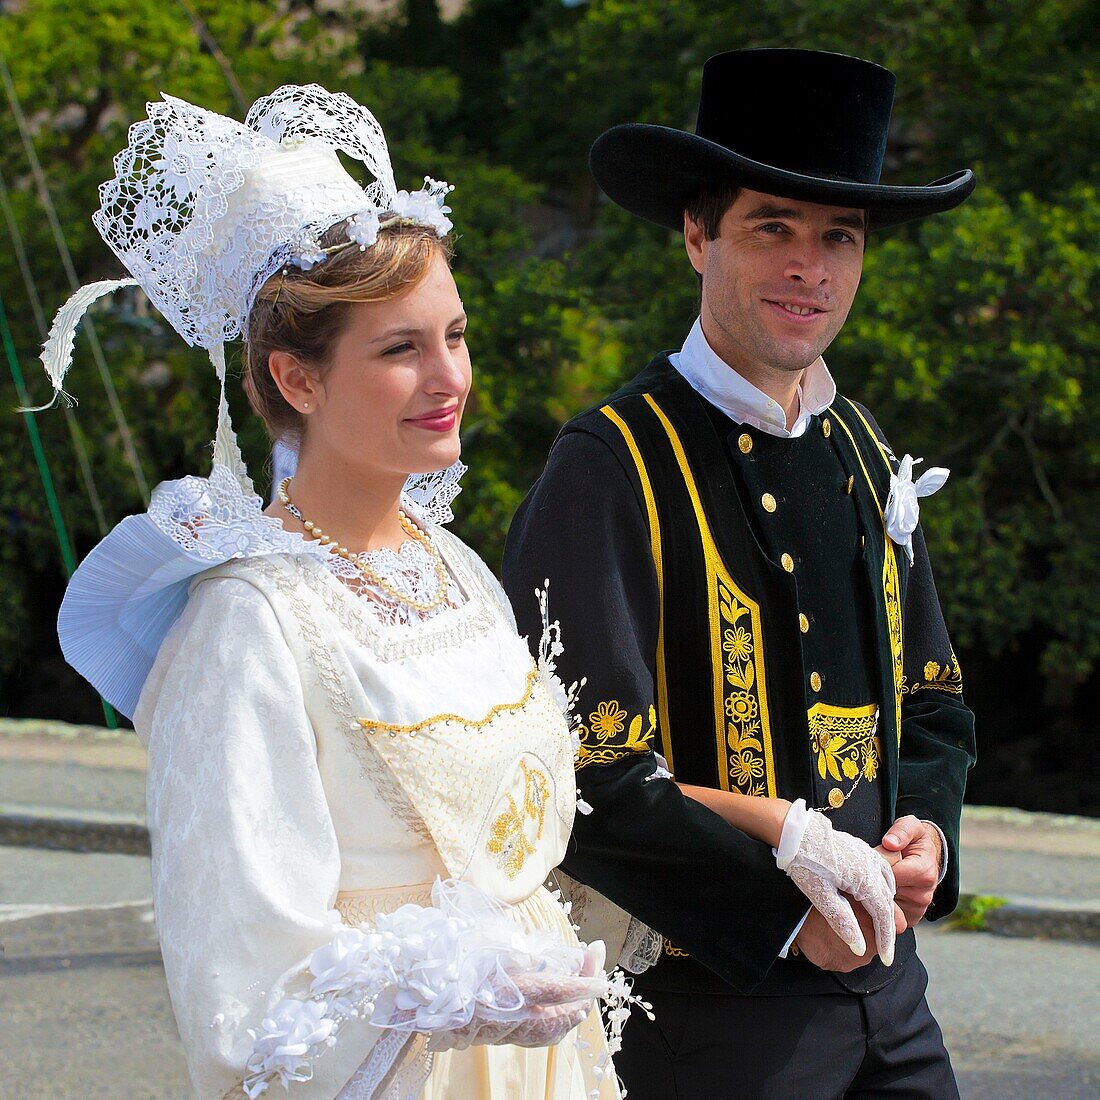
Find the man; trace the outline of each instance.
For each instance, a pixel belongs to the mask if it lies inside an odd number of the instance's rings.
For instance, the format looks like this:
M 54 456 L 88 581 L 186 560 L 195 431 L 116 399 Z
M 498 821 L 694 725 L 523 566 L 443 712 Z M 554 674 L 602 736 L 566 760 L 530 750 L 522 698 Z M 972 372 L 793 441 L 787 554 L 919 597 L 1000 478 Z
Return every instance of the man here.
M 696 135 L 654 126 L 617 126 L 595 142 L 590 165 L 604 192 L 627 210 L 682 232 L 688 257 L 701 282 L 701 314 L 679 353 L 661 355 L 613 397 L 564 426 L 540 479 L 516 515 L 505 555 L 505 582 L 529 637 L 539 637 L 529 591 L 546 577 L 566 648 L 558 667 L 566 682 L 584 677 L 578 784 L 593 813 L 578 818 L 564 870 L 664 936 L 661 959 L 635 983 L 655 1008 L 656 1022 L 633 1018 L 616 1063 L 633 1100 L 958 1096 L 949 1060 L 924 998 L 927 974 L 915 953 L 913 924 L 949 913 L 957 903 L 959 826 L 965 776 L 974 759 L 973 726 L 915 515 L 917 490 L 865 409 L 840 396 L 821 357 L 846 320 L 859 282 L 867 231 L 952 208 L 974 189 L 969 170 L 924 187 L 884 187 L 879 181 L 895 81 L 886 69 L 854 58 L 803 50 L 751 50 L 715 56 L 705 66 Z M 777 867 L 772 851 L 722 820 L 723 801 L 747 794 L 805 800 L 843 829 L 896 858 L 897 901 L 908 925 L 889 968 L 872 953 L 856 959 Z M 685 796 L 676 783 L 706 788 L 706 806 Z

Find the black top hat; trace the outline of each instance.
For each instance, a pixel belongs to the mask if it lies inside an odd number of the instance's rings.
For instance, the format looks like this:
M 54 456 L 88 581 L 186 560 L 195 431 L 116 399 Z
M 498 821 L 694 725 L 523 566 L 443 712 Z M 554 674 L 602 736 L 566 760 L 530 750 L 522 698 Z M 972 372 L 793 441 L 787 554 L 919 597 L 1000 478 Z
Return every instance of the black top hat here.
M 630 124 L 615 126 L 596 140 L 590 154 L 590 167 L 599 185 L 613 201 L 633 213 L 674 230 L 682 229 L 684 208 L 695 193 L 705 186 L 728 184 L 797 200 L 868 210 L 869 229 L 878 229 L 954 208 L 968 197 L 976 184 L 972 171 L 964 169 L 925 186 L 889 186 L 879 183 L 896 80 L 890 70 L 863 60 L 835 53 L 790 49 L 754 49 L 718 54 L 705 62 L 696 134 L 656 125 Z

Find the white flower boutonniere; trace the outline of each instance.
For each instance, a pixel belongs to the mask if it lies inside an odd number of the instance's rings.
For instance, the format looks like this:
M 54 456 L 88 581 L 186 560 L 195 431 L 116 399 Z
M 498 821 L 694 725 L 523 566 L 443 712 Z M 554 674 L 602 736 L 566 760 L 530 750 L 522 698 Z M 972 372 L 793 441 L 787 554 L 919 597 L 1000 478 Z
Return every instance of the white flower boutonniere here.
M 891 473 L 891 485 L 885 512 L 886 530 L 892 540 L 905 549 L 911 564 L 913 560 L 912 536 L 919 522 L 919 511 L 918 498 L 932 495 L 947 481 L 950 471 L 944 468 L 934 467 L 927 470 L 917 481 L 913 481 L 913 467 L 924 459 L 914 459 L 906 453 L 900 461 L 897 473 Z

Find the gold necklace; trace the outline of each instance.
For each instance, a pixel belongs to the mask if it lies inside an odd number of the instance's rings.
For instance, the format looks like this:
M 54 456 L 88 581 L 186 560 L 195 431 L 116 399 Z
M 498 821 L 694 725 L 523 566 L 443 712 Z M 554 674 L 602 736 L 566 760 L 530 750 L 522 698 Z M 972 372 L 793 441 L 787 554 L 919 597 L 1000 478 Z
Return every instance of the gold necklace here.
M 289 495 L 289 487 L 292 477 L 286 477 L 280 483 L 277 490 L 277 497 L 284 508 L 305 527 L 306 531 L 322 545 L 332 547 L 334 552 L 354 565 L 367 581 L 394 599 L 417 611 L 424 613 L 433 611 L 442 605 L 449 595 L 449 578 L 446 567 L 441 555 L 428 536 L 399 508 L 398 512 L 399 520 L 404 530 L 426 550 L 433 562 L 438 583 L 437 595 L 427 602 L 419 601 L 403 593 L 392 585 L 368 563 L 365 553 L 356 553 L 341 545 L 312 521 L 306 520 Z

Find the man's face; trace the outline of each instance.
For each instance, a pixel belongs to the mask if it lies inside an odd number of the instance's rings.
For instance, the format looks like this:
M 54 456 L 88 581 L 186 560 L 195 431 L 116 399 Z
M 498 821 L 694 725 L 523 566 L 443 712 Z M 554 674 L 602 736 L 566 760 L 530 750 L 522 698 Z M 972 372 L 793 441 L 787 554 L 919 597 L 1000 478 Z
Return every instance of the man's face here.
M 704 332 L 715 351 L 732 366 L 754 374 L 762 370 L 798 373 L 814 362 L 830 344 L 846 320 L 861 277 L 866 221 L 864 211 L 791 200 L 744 189 L 720 222 L 718 238 L 707 241 L 701 227 L 685 217 L 685 243 L 694 267 L 703 276 L 702 305 Z

